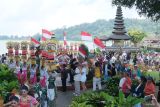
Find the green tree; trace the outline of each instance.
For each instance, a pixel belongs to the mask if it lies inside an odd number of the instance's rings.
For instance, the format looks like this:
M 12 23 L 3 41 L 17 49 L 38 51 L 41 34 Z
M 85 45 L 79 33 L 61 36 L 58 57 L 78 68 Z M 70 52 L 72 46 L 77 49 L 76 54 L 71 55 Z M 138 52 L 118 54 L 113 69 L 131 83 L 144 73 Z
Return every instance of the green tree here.
M 131 8 L 131 7 L 135 6 L 138 11 L 138 12 L 140 15 L 144 15 L 154 20 L 155 21 L 156 21 L 160 20 L 160 0 L 112 0 L 112 4 L 115 5 L 119 5 Z
M 147 36 L 146 33 L 138 29 L 130 29 L 128 30 L 128 34 L 131 38 L 132 43 L 133 42 L 136 47 L 137 43 L 141 42 L 143 38 Z

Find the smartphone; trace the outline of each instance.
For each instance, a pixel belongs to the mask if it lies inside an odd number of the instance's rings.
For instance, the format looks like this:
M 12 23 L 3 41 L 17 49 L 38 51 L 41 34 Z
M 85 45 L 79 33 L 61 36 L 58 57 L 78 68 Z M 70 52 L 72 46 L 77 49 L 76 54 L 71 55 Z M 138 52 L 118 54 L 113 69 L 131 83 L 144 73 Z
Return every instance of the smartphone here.
M 152 100 L 152 96 L 150 95 L 146 96 L 144 98 L 145 102 L 146 100 L 147 102 Z

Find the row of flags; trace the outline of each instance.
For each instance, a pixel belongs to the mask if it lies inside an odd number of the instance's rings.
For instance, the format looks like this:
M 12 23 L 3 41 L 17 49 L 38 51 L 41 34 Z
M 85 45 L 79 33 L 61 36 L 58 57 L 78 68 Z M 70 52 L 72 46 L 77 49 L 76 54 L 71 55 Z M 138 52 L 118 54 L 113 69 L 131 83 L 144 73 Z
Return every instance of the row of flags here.
M 84 41 L 91 41 L 97 46 L 102 49 L 106 48 L 105 47 L 105 46 L 101 40 L 97 37 L 96 37 L 93 39 L 92 35 L 90 33 L 83 31 L 82 31 L 80 35 L 81 35 L 81 40 Z M 51 39 L 52 35 L 56 35 L 54 33 L 45 29 L 42 29 L 42 34 L 41 41 L 45 41 L 49 39 Z M 40 45 L 40 40 L 34 39 L 36 38 L 31 38 L 31 40 L 36 46 Z M 66 34 L 67 36 L 66 32 L 63 32 L 64 40 L 64 44 L 63 42 L 64 47 L 65 49 L 67 45 Z

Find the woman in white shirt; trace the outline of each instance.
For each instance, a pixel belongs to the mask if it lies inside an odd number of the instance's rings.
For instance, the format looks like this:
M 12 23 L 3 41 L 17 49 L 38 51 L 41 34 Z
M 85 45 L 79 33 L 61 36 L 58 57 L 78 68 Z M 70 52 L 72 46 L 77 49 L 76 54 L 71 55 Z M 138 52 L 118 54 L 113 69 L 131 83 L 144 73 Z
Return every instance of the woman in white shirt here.
M 87 62 L 83 62 L 85 63 L 82 63 L 82 68 L 81 77 L 81 81 L 80 79 L 82 86 L 84 92 L 86 89 L 87 89 L 85 84 L 87 77 L 86 78 L 88 67 L 87 66 Z
M 77 96 L 81 95 L 80 94 L 80 87 L 81 73 L 82 69 L 80 64 L 78 63 L 76 63 L 77 69 L 76 67 L 74 78 L 74 83 L 75 91 L 74 95 Z

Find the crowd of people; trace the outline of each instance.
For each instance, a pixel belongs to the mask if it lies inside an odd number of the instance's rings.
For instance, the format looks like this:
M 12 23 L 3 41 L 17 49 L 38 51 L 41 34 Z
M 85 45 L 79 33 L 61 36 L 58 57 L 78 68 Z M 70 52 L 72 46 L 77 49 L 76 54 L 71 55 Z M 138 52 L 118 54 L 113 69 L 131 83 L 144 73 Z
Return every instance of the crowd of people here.
M 12 70 L 13 70 L 19 82 L 21 88 L 20 97 L 18 96 L 14 96 L 10 97 L 10 102 L 5 104 L 4 106 L 7 107 L 8 105 L 12 105 L 16 104 L 15 105 L 10 107 L 31 107 L 30 104 L 37 106 L 40 104 L 38 102 L 34 97 L 27 94 L 30 88 L 30 87 L 34 87 L 38 82 L 40 84 L 41 88 L 48 88 L 49 84 L 48 79 L 53 76 L 56 80 L 57 73 L 61 74 L 62 87 L 62 91 L 65 92 L 67 91 L 67 85 L 66 87 L 67 79 L 68 78 L 69 78 L 69 82 L 74 86 L 75 90 L 74 95 L 78 97 L 81 93 L 81 85 L 82 87 L 82 92 L 87 90 L 86 83 L 89 79 L 93 81 L 93 91 L 102 89 L 102 84 L 101 86 L 102 78 L 105 81 L 117 75 L 121 75 L 121 78 L 119 84 L 119 90 L 120 90 L 124 93 L 126 97 L 131 94 L 136 97 L 144 98 L 146 96 L 150 95 L 154 95 L 156 91 L 156 88 L 155 83 L 152 77 L 148 76 L 148 77 L 143 76 L 140 67 L 139 69 L 139 65 L 143 64 L 146 66 L 150 66 L 150 68 L 156 67 L 155 68 L 156 72 L 160 72 L 160 54 L 158 53 L 147 54 L 137 53 L 133 55 L 131 52 L 115 53 L 117 52 L 111 52 L 107 53 L 103 53 L 95 56 L 89 59 L 93 59 L 91 60 L 90 60 L 86 58 L 73 57 L 73 55 L 69 55 L 70 59 L 68 62 L 64 60 L 65 61 L 60 61 L 56 63 L 56 65 L 57 69 L 53 72 L 53 71 L 52 67 L 53 63 L 48 61 L 46 65 L 31 64 L 24 60 L 20 60 L 16 61 L 12 60 L 8 60 L 7 55 L 7 54 L 0 56 L 0 63 L 3 63 L 7 65 Z M 132 80 L 134 80 L 135 78 L 139 82 L 138 86 L 132 87 Z M 37 71 L 39 71 L 39 75 L 37 75 Z M 25 84 L 29 84 L 29 87 Z M 133 68 L 130 66 L 132 64 Z M 15 102 L 20 102 L 18 103 Z

